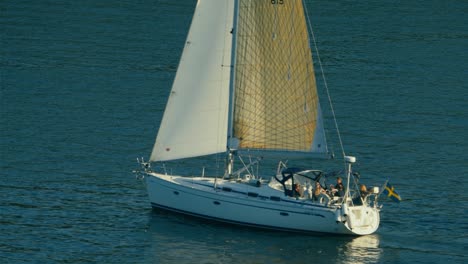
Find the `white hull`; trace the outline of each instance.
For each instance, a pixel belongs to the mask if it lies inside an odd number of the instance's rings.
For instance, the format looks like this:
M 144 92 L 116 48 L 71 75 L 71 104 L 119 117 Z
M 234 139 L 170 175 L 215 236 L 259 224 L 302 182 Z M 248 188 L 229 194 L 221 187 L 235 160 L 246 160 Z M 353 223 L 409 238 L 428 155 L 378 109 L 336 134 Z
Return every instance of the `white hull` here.
M 150 201 L 153 208 L 159 208 L 195 216 L 218 221 L 261 228 L 297 232 L 318 232 L 355 235 L 366 235 L 375 232 L 379 225 L 379 209 L 368 206 L 344 206 L 340 204 L 330 205 L 323 204 L 306 199 L 298 199 L 284 196 L 283 192 L 267 185 L 257 187 L 253 185 L 218 179 L 197 177 L 193 178 L 166 175 L 152 172 L 148 172 L 145 177 Z

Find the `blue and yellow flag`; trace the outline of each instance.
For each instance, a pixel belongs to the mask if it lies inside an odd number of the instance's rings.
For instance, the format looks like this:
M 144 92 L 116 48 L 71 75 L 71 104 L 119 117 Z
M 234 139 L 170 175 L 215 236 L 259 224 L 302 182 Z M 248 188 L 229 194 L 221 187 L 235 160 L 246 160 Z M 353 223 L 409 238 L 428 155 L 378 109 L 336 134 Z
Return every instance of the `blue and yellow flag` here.
M 387 183 L 384 189 L 383 193 L 386 195 L 395 202 L 400 202 L 401 200 L 401 198 L 398 193 L 395 192 L 394 188 L 391 184 L 387 182 Z

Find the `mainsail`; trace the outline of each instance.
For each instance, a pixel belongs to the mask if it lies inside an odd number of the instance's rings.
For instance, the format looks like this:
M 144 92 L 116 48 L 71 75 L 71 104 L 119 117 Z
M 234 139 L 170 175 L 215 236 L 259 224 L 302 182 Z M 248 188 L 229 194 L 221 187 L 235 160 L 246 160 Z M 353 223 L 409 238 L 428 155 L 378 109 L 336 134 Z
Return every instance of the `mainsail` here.
M 326 153 L 327 149 L 318 98 L 306 21 L 302 1 L 298 0 L 294 1 L 240 0 L 238 8 L 238 17 L 236 41 L 236 56 L 235 75 L 233 133 L 240 149 L 297 151 L 321 153 Z

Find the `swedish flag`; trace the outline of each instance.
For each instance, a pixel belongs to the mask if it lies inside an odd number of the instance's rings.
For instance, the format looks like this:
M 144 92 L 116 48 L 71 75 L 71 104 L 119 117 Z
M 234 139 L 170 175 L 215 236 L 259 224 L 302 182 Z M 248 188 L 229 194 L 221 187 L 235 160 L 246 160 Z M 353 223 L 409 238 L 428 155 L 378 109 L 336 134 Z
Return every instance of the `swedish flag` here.
M 391 184 L 387 182 L 387 183 L 384 189 L 383 193 L 386 195 L 395 202 L 400 202 L 401 200 L 401 198 L 398 193 L 395 192 L 394 188 Z

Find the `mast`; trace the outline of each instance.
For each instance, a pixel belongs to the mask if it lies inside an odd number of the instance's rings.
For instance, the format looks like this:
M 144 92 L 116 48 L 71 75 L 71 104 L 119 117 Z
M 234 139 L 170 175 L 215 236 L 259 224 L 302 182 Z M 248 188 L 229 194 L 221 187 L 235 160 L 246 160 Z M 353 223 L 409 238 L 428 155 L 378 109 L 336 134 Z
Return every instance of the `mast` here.
M 229 87 L 229 104 L 228 123 L 227 144 L 226 148 L 227 154 L 227 158 L 226 177 L 232 174 L 234 159 L 234 148 L 236 148 L 234 143 L 233 132 L 233 119 L 235 91 L 235 74 L 236 52 L 237 31 L 238 11 L 239 0 L 234 1 L 233 26 L 231 32 L 232 36 L 231 55 L 231 77 Z

